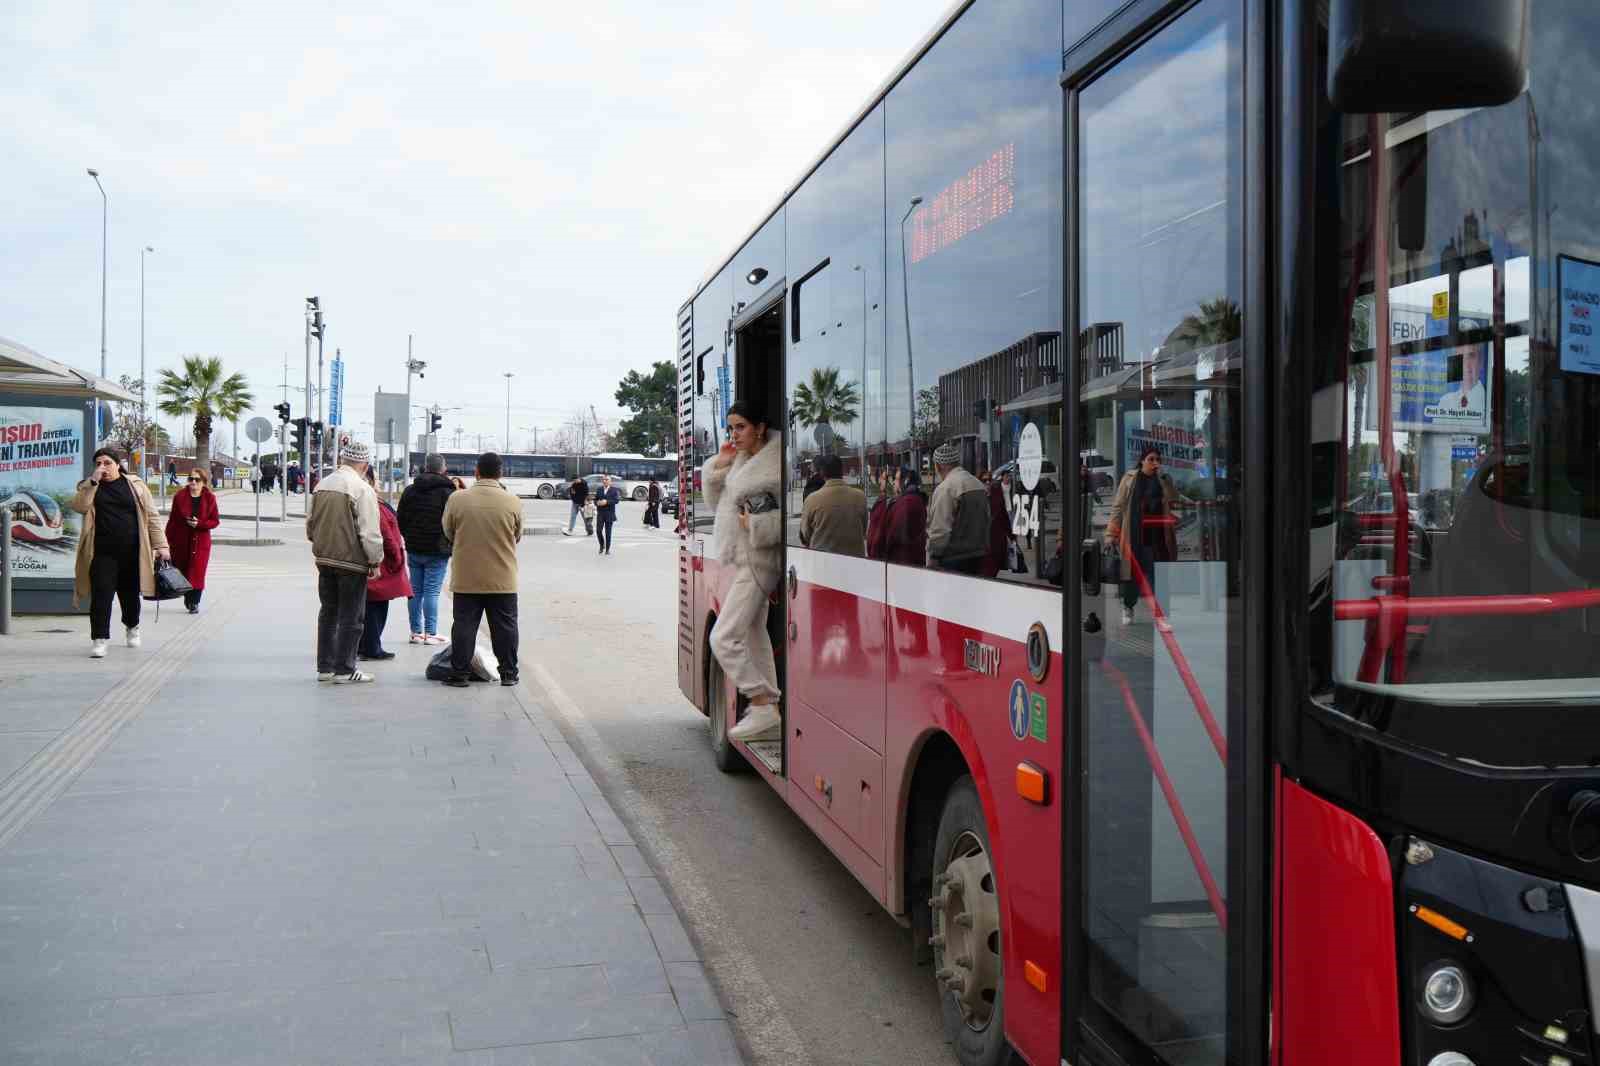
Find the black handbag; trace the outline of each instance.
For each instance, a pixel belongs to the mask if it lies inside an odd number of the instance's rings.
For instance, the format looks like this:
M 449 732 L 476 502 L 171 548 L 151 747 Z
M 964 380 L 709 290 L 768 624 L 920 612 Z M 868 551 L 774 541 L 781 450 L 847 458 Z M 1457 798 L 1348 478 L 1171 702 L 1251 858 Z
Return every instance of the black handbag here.
M 1122 579 L 1121 571 L 1122 561 L 1120 551 L 1113 547 L 1100 553 L 1101 581 L 1106 584 L 1117 585 Z
M 180 598 L 193 590 L 191 583 L 169 560 L 158 558 L 155 563 L 154 573 L 155 595 L 145 598 L 158 602 Z

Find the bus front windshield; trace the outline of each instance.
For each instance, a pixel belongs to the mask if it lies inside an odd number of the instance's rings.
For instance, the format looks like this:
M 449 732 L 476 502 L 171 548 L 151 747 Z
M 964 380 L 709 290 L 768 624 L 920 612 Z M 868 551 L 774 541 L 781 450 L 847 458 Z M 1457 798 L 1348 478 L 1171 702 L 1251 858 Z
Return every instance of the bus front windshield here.
M 1593 97 L 1597 75 L 1587 48 L 1600 26 L 1600 10 L 1587 0 L 1547 0 L 1532 8 L 1529 81 L 1518 99 L 1499 107 L 1447 112 L 1329 116 L 1321 159 L 1338 162 L 1336 195 L 1323 198 L 1317 226 L 1319 255 L 1313 436 L 1312 608 L 1322 655 L 1316 680 L 1329 701 L 1360 700 L 1360 692 L 1442 705 L 1594 703 L 1600 696 L 1600 199 L 1593 192 L 1600 154 L 1589 109 L 1573 105 Z

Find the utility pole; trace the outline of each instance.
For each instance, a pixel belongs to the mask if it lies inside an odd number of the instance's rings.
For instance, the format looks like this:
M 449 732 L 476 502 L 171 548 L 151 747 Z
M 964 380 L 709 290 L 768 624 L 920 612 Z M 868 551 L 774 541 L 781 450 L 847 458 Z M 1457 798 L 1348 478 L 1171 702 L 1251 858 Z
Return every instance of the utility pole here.
M 326 446 L 329 435 L 328 428 L 325 421 L 324 370 L 323 343 L 325 329 L 320 310 L 316 316 L 317 358 L 318 368 L 317 389 L 317 421 L 323 425 L 317 448 L 318 475 L 319 479 L 326 474 Z
M 312 394 L 310 370 L 312 315 L 319 312 L 319 298 L 314 296 L 306 298 L 305 323 L 305 365 L 304 384 L 306 403 L 303 417 L 309 418 Z M 310 483 L 309 438 L 300 458 L 301 476 L 305 482 L 305 492 L 303 498 L 303 517 L 308 517 L 311 500 Z

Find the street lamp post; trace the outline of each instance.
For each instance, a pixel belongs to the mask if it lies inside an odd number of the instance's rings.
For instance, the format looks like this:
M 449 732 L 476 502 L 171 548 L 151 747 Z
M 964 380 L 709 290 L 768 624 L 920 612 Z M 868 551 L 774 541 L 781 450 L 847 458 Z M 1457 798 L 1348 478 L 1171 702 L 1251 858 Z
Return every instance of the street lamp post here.
M 859 448 L 859 473 L 863 490 L 867 489 L 868 478 L 866 444 L 868 425 L 867 420 L 868 414 L 865 403 L 865 397 L 867 393 L 868 356 L 867 351 L 867 275 L 862 265 L 858 264 L 852 267 L 852 271 L 860 273 L 862 284 L 862 321 L 861 364 L 862 368 L 861 391 L 862 400 L 861 421 L 861 434 Z
M 908 289 L 908 264 L 905 237 L 905 223 L 922 200 L 919 195 L 910 199 L 908 209 L 900 222 L 900 239 L 902 255 L 902 270 L 903 306 L 906 336 L 908 375 L 908 435 L 911 449 L 912 469 L 920 472 L 920 458 L 918 454 L 916 434 L 916 393 Z
M 142 464 L 147 466 L 145 453 L 148 446 L 148 429 L 146 405 L 145 323 L 145 257 L 147 253 L 153 253 L 153 247 L 146 245 L 141 248 L 140 259 L 140 403 L 139 407 L 140 449 Z
M 507 371 L 503 373 L 507 381 L 505 428 L 504 444 L 502 450 L 510 451 L 510 415 L 511 393 L 511 380 L 514 375 L 512 371 Z
M 87 168 L 87 173 L 94 181 L 102 196 L 102 282 L 100 328 L 100 375 L 103 379 L 107 373 L 106 313 L 107 273 L 108 197 L 101 183 L 98 170 L 94 168 Z M 101 403 L 96 397 L 94 411 L 95 426 L 94 431 L 98 443 L 100 421 L 99 414 Z
M 101 183 L 98 170 L 89 167 L 86 172 L 94 181 L 102 196 L 103 205 L 102 222 L 102 283 L 101 306 L 101 337 L 100 350 L 101 354 L 100 377 L 105 378 L 107 371 L 106 314 L 107 269 L 108 197 Z
M 406 402 L 406 423 L 403 439 L 404 472 L 401 479 L 402 488 L 409 484 L 411 465 L 409 459 L 409 448 L 411 416 L 411 379 L 414 372 L 419 377 L 424 377 L 425 361 L 415 359 L 412 354 L 413 334 L 408 334 Z

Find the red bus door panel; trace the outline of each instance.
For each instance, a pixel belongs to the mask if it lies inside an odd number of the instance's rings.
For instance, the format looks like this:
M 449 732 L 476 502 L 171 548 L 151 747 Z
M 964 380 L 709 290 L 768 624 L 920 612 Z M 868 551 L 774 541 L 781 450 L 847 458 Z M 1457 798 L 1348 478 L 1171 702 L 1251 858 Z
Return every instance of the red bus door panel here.
M 786 665 L 788 694 L 810 706 L 874 752 L 882 755 L 885 741 L 886 651 L 885 647 L 886 613 L 884 601 L 886 563 L 790 546 L 787 556 L 795 581 L 786 591 L 791 626 Z
M 789 778 L 789 803 L 803 816 L 877 899 L 884 900 L 883 858 L 884 850 L 883 759 L 798 699 L 788 701 L 786 755 Z M 830 824 L 828 831 L 818 826 L 812 811 L 820 812 Z
M 1278 972 L 1281 1066 L 1398 1066 L 1400 1060 L 1399 997 L 1394 919 L 1395 903 L 1389 855 L 1380 839 L 1364 822 L 1285 779 L 1279 786 L 1279 931 Z

